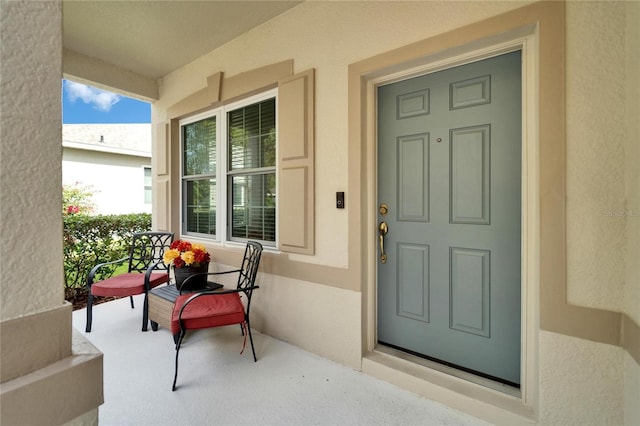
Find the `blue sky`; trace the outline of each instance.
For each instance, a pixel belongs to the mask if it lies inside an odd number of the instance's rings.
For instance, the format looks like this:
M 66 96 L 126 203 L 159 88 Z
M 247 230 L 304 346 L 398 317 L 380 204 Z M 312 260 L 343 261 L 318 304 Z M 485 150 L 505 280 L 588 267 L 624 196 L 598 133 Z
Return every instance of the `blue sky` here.
M 151 123 L 151 104 L 113 93 L 104 91 L 93 87 L 63 79 L 62 86 L 62 96 L 63 124 L 104 123 Z

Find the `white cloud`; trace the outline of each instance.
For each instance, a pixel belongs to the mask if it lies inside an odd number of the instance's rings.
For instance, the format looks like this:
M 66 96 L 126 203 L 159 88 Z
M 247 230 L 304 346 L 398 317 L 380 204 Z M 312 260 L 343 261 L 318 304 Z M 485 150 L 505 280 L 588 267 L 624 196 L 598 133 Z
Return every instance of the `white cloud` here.
M 83 84 L 70 81 L 65 81 L 65 86 L 68 98 L 72 103 L 79 99 L 83 101 L 84 103 L 92 105 L 94 109 L 105 112 L 108 112 L 114 104 L 115 105 L 120 100 L 120 96 L 113 93 L 103 91 Z

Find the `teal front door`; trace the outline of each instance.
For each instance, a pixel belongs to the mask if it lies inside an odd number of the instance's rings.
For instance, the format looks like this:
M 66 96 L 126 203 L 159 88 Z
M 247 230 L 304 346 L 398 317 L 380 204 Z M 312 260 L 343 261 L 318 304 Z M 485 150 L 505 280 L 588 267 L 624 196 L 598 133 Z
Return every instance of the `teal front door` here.
M 521 52 L 517 51 L 465 65 L 381 86 L 377 89 L 378 113 L 378 206 L 379 238 L 377 280 L 377 338 L 379 343 L 514 386 L 520 384 L 521 311 Z

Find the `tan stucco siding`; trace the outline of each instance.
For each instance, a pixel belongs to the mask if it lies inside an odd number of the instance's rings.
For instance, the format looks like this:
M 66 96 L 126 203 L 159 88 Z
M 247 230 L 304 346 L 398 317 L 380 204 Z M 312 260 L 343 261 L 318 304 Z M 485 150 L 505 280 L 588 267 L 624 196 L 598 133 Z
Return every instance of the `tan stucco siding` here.
M 2 104 L 0 118 L 1 139 L 0 150 L 0 217 L 2 241 L 0 245 L 0 382 L 0 424 L 63 424 L 81 416 L 85 421 L 97 423 L 97 407 L 103 402 L 102 383 L 102 354 L 81 338 L 73 335 L 71 324 L 72 305 L 64 302 L 61 191 L 62 148 L 61 141 L 62 2 L 54 0 L 44 2 L 0 1 L 0 44 L 2 48 L 0 97 Z
M 620 423 L 625 415 L 632 420 L 639 418 L 625 401 L 638 393 L 639 382 L 624 378 L 638 377 L 639 365 L 626 360 L 631 347 L 623 344 L 622 323 L 629 317 L 638 325 L 639 262 L 627 253 L 637 253 L 638 228 L 631 214 L 623 218 L 604 216 L 609 208 L 637 209 L 639 184 L 635 161 L 625 155 L 638 151 L 629 135 L 637 134 L 637 80 L 630 81 L 637 70 L 637 33 L 627 32 L 638 25 L 626 14 L 637 6 L 604 3 L 588 4 L 577 2 L 568 5 L 566 23 L 568 53 L 550 70 L 559 73 L 562 93 L 549 104 L 540 107 L 560 112 L 548 119 L 558 123 L 560 146 L 546 146 L 559 154 L 548 163 L 553 171 L 541 197 L 553 206 L 548 212 L 557 212 L 546 235 L 561 232 L 560 246 L 548 246 L 553 254 L 541 284 L 548 290 L 540 304 L 545 320 L 533 358 L 537 379 L 533 414 L 544 424 L 571 422 L 578 410 L 581 418 L 596 423 Z M 256 304 L 260 313 L 259 327 L 277 337 L 357 368 L 363 351 L 365 327 L 362 301 L 368 297 L 365 283 L 372 279 L 360 261 L 373 250 L 365 246 L 369 240 L 360 226 L 373 202 L 360 192 L 360 182 L 367 177 L 363 151 L 350 143 L 349 65 L 424 40 L 436 40 L 445 33 L 526 5 L 521 2 L 306 2 L 163 78 L 159 101 L 154 105 L 153 120 L 159 127 L 169 119 L 168 109 L 190 95 L 207 89 L 207 78 L 222 70 L 226 78 L 281 61 L 293 59 L 295 73 L 310 68 L 316 69 L 316 191 L 316 255 L 266 255 L 263 270 L 266 296 Z M 179 214 L 178 171 L 173 168 L 158 179 L 170 183 L 171 211 Z M 597 406 L 589 392 L 599 386 L 608 391 L 604 405 Z M 314 308 L 305 312 L 282 312 L 284 300 L 290 305 L 311 304 Z M 335 191 L 346 191 L 346 210 L 335 209 Z M 315 321 L 324 314 L 344 326 L 318 326 Z M 583 39 L 582 27 L 593 27 L 593 51 Z M 219 260 L 233 265 L 234 255 L 220 247 Z M 363 298 L 346 296 L 337 309 L 334 298 L 346 290 Z M 307 313 L 303 327 L 296 331 L 289 325 Z M 593 329 L 581 319 L 604 323 Z M 593 364 L 599 365 L 599 376 L 591 375 Z M 569 89 L 563 98 L 565 80 Z M 587 352 L 587 359 L 575 355 Z M 567 385 L 572 380 L 580 386 Z

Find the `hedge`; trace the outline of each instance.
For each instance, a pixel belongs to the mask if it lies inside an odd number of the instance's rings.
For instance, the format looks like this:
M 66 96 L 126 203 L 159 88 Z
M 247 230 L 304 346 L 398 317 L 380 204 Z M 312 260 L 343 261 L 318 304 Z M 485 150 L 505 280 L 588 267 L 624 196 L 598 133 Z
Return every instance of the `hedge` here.
M 96 264 L 116 260 L 128 256 L 133 233 L 151 230 L 151 215 L 147 213 L 115 215 L 100 215 L 90 216 L 82 214 L 63 215 L 64 226 L 63 237 L 65 289 L 85 287 L 88 273 Z M 111 265 L 97 278 L 105 278 L 112 275 L 119 265 Z

